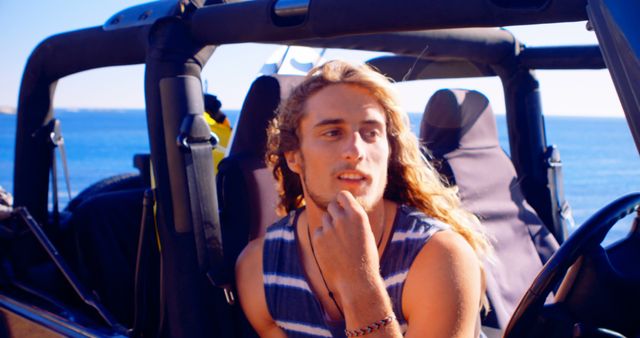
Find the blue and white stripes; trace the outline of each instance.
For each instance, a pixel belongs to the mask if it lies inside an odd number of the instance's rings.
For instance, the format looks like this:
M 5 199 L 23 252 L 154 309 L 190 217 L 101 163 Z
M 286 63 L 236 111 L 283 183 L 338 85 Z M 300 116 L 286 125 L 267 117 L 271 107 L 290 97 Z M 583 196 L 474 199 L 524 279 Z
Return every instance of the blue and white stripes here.
M 434 233 L 441 230 L 451 228 L 446 224 L 441 222 L 433 219 L 427 219 L 430 221 L 426 223 L 425 219 L 414 219 L 412 226 L 404 229 L 395 231 L 391 240 L 392 243 L 397 242 L 403 242 L 407 240 L 412 240 L 425 241 L 429 239 Z M 414 211 L 412 215 L 416 214 Z
M 406 279 L 409 270 L 407 269 L 402 271 L 401 271 L 388 276 L 384 278 L 384 282 L 387 289 L 389 289 L 399 285 L 403 285 Z
M 284 330 L 288 337 L 344 337 L 344 322 L 337 323 L 328 321 L 320 303 L 310 287 L 303 269 L 295 229 L 299 212 L 291 214 L 270 227 L 265 235 L 263 258 L 263 276 L 267 305 L 270 313 L 276 324 Z M 435 232 L 449 228 L 446 224 L 436 221 L 413 209 L 405 206 L 399 206 L 394 223 L 391 237 L 380 262 L 381 274 L 392 302 L 394 312 L 404 333 L 407 329 L 407 324 L 402 311 L 402 292 L 411 264 L 424 245 Z
M 266 233 L 265 237 L 265 241 L 276 240 L 283 240 L 289 242 L 291 242 L 295 240 L 295 236 L 293 230 L 290 226 L 287 230 L 287 228 L 282 229 L 280 228 L 270 228 Z
M 312 336 L 319 337 L 329 337 L 329 338 L 333 337 L 331 332 L 323 327 L 318 327 L 304 323 L 291 322 L 283 321 L 276 320 L 276 324 L 286 332 L 288 331 L 291 332 L 291 331 Z
M 312 294 L 312 292 L 306 280 L 295 276 L 287 276 L 270 273 L 265 273 L 263 278 L 265 286 L 274 287 L 290 288 L 294 288 L 302 290 Z

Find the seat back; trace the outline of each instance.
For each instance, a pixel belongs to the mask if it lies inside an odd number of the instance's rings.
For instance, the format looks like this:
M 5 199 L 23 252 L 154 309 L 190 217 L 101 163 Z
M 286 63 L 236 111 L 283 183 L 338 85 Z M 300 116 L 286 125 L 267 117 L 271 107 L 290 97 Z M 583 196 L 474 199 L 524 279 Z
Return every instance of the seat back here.
M 251 85 L 241 109 L 240 115 L 231 138 L 228 156 L 220 162 L 216 179 L 225 261 L 225 268 L 230 276 L 233 276 L 235 262 L 239 254 L 249 241 L 264 234 L 268 226 L 278 219 L 275 211 L 277 200 L 276 182 L 264 161 L 267 138 L 266 131 L 269 121 L 274 117 L 274 113 L 282 98 L 286 97 L 293 87 L 300 82 L 302 77 L 275 75 L 273 76 L 261 76 Z M 257 337 L 240 308 L 235 306 L 233 325 L 237 337 Z
M 237 124 L 234 129 L 228 156 L 220 163 L 217 178 L 218 198 L 226 259 L 231 266 L 248 241 L 264 234 L 268 226 L 277 220 L 276 210 L 277 198 L 276 182 L 264 161 L 267 138 L 266 131 L 269 121 L 274 117 L 274 113 L 282 98 L 286 97 L 293 87 L 302 81 L 302 76 L 292 76 L 275 75 L 258 77 L 251 86 L 243 104 Z
M 463 206 L 468 210 L 478 216 L 495 250 L 495 261 L 485 264 L 487 292 L 492 311 L 483 319 L 483 325 L 501 329 L 505 328 L 520 299 L 530 285 L 542 266 L 558 248 L 558 244 L 524 197 L 514 166 L 499 144 L 495 118 L 487 98 L 477 91 L 444 89 L 437 92 L 430 98 L 424 113 L 420 129 L 420 138 L 435 160 L 435 165 L 450 181 L 458 187 Z

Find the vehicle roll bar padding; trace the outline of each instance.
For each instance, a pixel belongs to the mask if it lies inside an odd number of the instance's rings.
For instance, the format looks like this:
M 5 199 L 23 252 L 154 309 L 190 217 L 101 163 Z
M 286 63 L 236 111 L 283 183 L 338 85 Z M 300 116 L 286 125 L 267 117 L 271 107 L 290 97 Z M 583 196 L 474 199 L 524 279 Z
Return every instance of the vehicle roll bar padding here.
M 519 55 L 520 62 L 525 68 L 536 69 L 557 69 L 561 70 L 574 69 L 602 69 L 606 68 L 600 49 L 597 45 L 587 45 L 585 46 L 564 46 L 542 47 L 526 47 Z
M 284 18 L 292 17 L 305 16 L 308 12 L 309 4 L 309 0 L 279 0 L 274 3 L 274 7 L 273 11 L 276 16 Z
M 552 196 L 556 193 L 550 190 L 547 175 L 547 165 L 545 161 L 545 153 L 547 149 L 546 133 L 544 119 L 542 112 L 539 88 L 539 84 L 533 71 L 517 68 L 510 70 L 497 70 L 501 77 L 504 88 L 505 101 L 510 150 L 510 156 L 520 180 L 520 185 L 527 200 L 550 231 L 557 237 L 554 231 L 553 224 Z
M 218 44 L 248 42 L 269 42 L 317 37 L 330 37 L 355 34 L 396 31 L 407 31 L 461 27 L 494 27 L 515 25 L 586 20 L 586 0 L 552 1 L 540 8 L 501 8 L 485 0 L 412 1 L 366 0 L 339 0 L 311 1 L 306 14 L 298 25 L 280 25 L 273 0 L 257 0 L 202 7 L 193 16 L 192 32 L 195 38 L 203 44 Z M 246 18 L 252 18 L 251 24 L 247 24 Z M 303 11 L 296 10 L 297 18 Z M 447 15 L 440 15 L 446 11 Z
M 160 90 L 164 115 L 165 140 L 176 139 L 176 144 L 172 147 L 167 143 L 167 153 L 170 163 L 175 164 L 182 163 L 183 167 L 174 165 L 169 168 L 174 209 L 174 228 L 177 233 L 193 233 L 198 263 L 201 272 L 207 275 L 216 286 L 228 283 L 228 279 L 220 275 L 223 264 L 223 246 L 218 212 L 217 193 L 212 152 L 216 138 L 212 133 L 203 115 L 204 109 L 200 79 L 192 76 L 178 76 L 160 80 Z M 174 129 L 179 124 L 179 130 Z
M 199 269 L 195 240 L 190 221 L 189 203 L 184 160 L 176 141 L 182 121 L 189 114 L 203 114 L 203 95 L 200 83 L 201 71 L 214 50 L 215 46 L 206 46 L 192 39 L 187 22 L 180 18 L 164 18 L 155 22 L 150 31 L 146 62 L 145 85 L 148 130 L 154 178 L 156 183 L 156 201 L 158 237 L 161 244 L 162 284 L 166 324 L 161 335 L 175 337 L 208 337 L 214 332 L 222 336 L 225 328 L 215 319 L 212 297 L 224 297 L 223 292 L 212 287 L 206 277 Z M 174 86 L 183 81 L 182 93 L 169 93 L 161 86 Z
M 52 120 L 54 114 L 52 104 L 57 82 L 60 78 L 89 69 L 110 66 L 139 64 L 144 62 L 147 38 L 148 27 L 139 27 L 106 32 L 100 26 L 57 35 L 47 38 L 36 47 L 28 59 L 22 79 L 18 103 L 14 171 L 14 197 L 16 206 L 26 206 L 39 223 L 47 224 L 48 184 L 53 150 L 46 139 L 33 137 L 34 133 Z M 58 56 L 64 54 L 64 59 Z
M 181 76 L 162 78 L 159 83 L 163 117 L 164 141 L 166 149 L 167 161 L 172 165 L 168 166 L 170 182 L 171 194 L 173 209 L 173 225 L 177 233 L 188 233 L 193 230 L 192 217 L 190 210 L 188 184 L 185 169 L 185 162 L 181 146 L 177 144 L 177 139 L 192 139 L 195 143 L 199 139 L 209 142 L 210 131 L 202 115 L 204 108 L 201 83 L 198 77 L 187 75 L 179 75 Z M 180 126 L 188 119 L 194 116 L 199 116 L 201 120 L 187 127 L 191 130 L 181 131 Z M 211 172 L 213 176 L 213 159 L 211 159 Z M 201 130 L 196 130 L 196 126 Z

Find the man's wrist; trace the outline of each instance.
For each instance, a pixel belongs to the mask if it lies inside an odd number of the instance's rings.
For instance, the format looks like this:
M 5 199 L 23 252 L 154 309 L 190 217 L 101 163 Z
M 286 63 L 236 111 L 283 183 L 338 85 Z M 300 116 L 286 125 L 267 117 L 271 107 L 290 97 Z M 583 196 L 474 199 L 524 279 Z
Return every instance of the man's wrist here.
M 363 336 L 380 330 L 385 328 L 386 326 L 391 325 L 397 320 L 394 313 L 383 318 L 368 325 L 359 328 L 351 329 L 345 329 L 345 335 L 348 337 L 352 337 Z
M 339 297 L 344 313 L 347 324 L 354 328 L 364 326 L 393 314 L 391 302 L 385 287 L 383 279 L 378 275 L 367 278 L 363 278 L 362 281 L 349 281 L 349 283 L 345 283 L 339 292 Z
M 339 281 L 336 286 L 336 290 L 340 296 L 340 300 L 346 303 L 356 303 L 361 300 L 369 298 L 370 299 L 379 293 L 387 295 L 383 279 L 378 273 L 370 273 L 357 271 L 352 274 L 352 275 Z

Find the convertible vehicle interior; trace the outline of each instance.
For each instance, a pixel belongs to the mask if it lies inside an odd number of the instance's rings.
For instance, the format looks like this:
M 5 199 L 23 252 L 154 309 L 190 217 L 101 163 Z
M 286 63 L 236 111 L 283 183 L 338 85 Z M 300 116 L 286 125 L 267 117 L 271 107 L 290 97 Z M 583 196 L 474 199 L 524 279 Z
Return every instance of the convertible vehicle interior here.
M 418 132 L 425 156 L 459 192 L 464 206 L 478 216 L 495 250 L 495 260 L 486 266 L 486 281 L 490 310 L 482 315 L 483 332 L 490 337 L 640 337 L 637 315 L 640 302 L 640 229 L 636 222 L 626 237 L 610 246 L 600 244 L 616 221 L 639 210 L 640 192 L 623 196 L 601 209 L 569 235 L 571 208 L 564 197 L 562 163 L 557 146 L 548 145 L 536 69 L 607 69 L 612 78 L 636 146 L 640 144 L 640 28 L 635 21 L 640 2 L 603 0 L 479 0 L 379 1 L 295 0 L 213 1 L 154 1 L 122 10 L 101 25 L 51 36 L 35 48 L 27 63 L 21 85 L 18 108 L 14 170 L 14 213 L 0 224 L 0 335 L 11 337 L 37 336 L 102 337 L 256 337 L 235 299 L 234 261 L 249 241 L 260 236 L 277 218 L 275 180 L 265 163 L 266 127 L 279 104 L 303 76 L 272 73 L 256 77 L 246 95 L 225 157 L 215 172 L 211 153 L 217 142 L 203 116 L 202 69 L 220 45 L 250 42 L 382 52 L 387 54 L 366 61 L 395 82 L 486 77 L 499 78 L 504 95 L 509 144 L 508 154 L 500 147 L 492 102 L 475 89 L 444 88 L 429 97 Z M 64 152 L 61 127 L 52 107 L 57 80 L 82 71 L 136 64 L 145 64 L 144 89 L 150 154 L 131 154 L 138 173 L 104 178 L 73 198 L 64 208 L 59 207 L 56 154 Z M 502 26 L 585 21 L 598 37 L 598 45 L 528 47 Z

